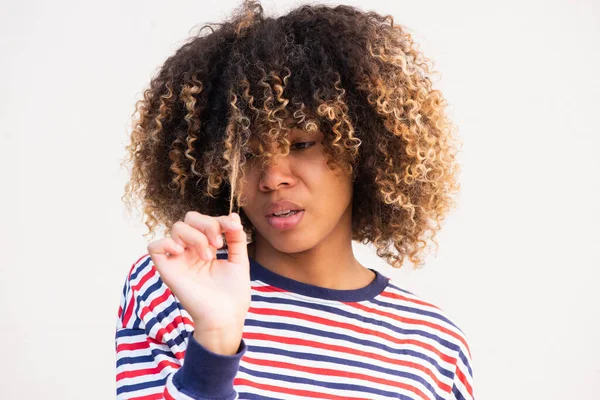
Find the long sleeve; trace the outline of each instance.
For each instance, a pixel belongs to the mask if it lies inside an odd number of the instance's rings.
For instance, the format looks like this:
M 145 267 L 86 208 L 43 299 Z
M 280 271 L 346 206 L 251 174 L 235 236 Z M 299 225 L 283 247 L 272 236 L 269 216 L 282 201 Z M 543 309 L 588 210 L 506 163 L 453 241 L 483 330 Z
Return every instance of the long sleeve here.
M 453 400 L 474 400 L 472 360 L 470 350 L 465 340 L 464 344 L 459 347 L 458 355 L 456 363 L 456 367 L 450 399 Z
M 237 354 L 225 356 L 210 352 L 198 343 L 193 336 L 193 321 L 163 281 L 155 268 L 149 255 L 145 255 L 133 264 L 123 288 L 117 319 L 115 338 L 116 360 L 116 389 L 117 399 L 155 400 L 164 399 L 230 400 L 239 398 L 233 387 L 233 381 L 238 370 L 240 360 L 246 350 L 246 344 L 242 339 Z

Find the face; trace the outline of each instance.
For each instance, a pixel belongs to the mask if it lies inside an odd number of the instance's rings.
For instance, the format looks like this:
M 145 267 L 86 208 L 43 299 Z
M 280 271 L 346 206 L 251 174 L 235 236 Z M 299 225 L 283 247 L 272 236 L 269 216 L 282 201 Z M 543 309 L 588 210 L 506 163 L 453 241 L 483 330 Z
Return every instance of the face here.
M 279 251 L 287 253 L 296 253 L 308 250 L 335 237 L 349 241 L 351 237 L 351 215 L 352 183 L 350 175 L 343 173 L 340 169 L 331 170 L 326 163 L 327 159 L 323 152 L 323 133 L 319 131 L 307 132 L 298 128 L 292 128 L 289 138 L 290 142 L 290 151 L 287 156 L 278 158 L 275 164 L 272 160 L 261 172 L 262 159 L 251 158 L 246 165 L 246 178 L 242 194 L 243 204 L 242 209 L 255 228 L 255 243 L 262 246 L 271 246 Z M 267 217 L 269 203 L 288 200 L 299 205 L 303 212 L 285 219 L 280 217 L 270 223 L 271 216 Z M 252 151 L 257 151 L 257 143 L 250 140 Z M 280 151 L 273 145 L 268 151 Z M 293 218 L 300 218 L 300 223 L 294 224 Z

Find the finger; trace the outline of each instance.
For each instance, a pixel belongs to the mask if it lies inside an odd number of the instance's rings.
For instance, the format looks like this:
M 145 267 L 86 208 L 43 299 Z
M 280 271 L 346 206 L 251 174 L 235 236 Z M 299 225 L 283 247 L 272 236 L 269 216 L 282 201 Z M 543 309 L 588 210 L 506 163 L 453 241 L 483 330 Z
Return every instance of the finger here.
M 206 261 L 210 261 L 213 257 L 213 253 L 211 249 L 209 249 L 209 243 L 207 237 L 200 231 L 182 221 L 177 221 L 173 226 L 171 234 L 171 238 L 177 243 L 181 244 L 182 242 L 185 248 L 193 247 L 200 258 Z
M 164 243 L 163 247 L 169 255 L 179 255 L 185 252 L 185 248 L 175 242 L 172 238 L 168 237 L 164 237 Z
M 202 232 L 207 238 L 212 247 L 219 248 L 223 247 L 222 228 L 217 218 L 193 211 L 191 211 L 186 213 L 184 220 L 185 223 Z
M 234 263 L 245 265 L 249 264 L 247 249 L 247 236 L 242 226 L 240 217 L 237 213 L 233 213 L 228 216 L 219 217 L 219 221 L 221 221 L 222 225 L 226 227 L 225 232 L 228 248 L 228 261 Z
M 240 217 L 235 212 L 228 216 L 222 216 L 214 217 L 202 214 L 193 211 L 187 213 L 185 220 L 189 225 L 203 232 L 209 238 L 219 236 L 212 241 L 217 243 L 218 239 L 223 240 L 220 233 L 224 232 L 228 245 L 228 261 L 247 265 L 249 263 L 247 253 L 247 242 L 246 234 L 241 223 Z M 222 242 L 220 242 L 218 248 L 222 247 Z
M 173 240 L 170 238 L 162 238 L 162 239 L 151 242 L 148 244 L 147 248 L 152 258 L 156 257 L 159 258 L 163 258 L 170 254 L 171 255 L 178 255 L 184 252 L 185 249 L 179 245 Z

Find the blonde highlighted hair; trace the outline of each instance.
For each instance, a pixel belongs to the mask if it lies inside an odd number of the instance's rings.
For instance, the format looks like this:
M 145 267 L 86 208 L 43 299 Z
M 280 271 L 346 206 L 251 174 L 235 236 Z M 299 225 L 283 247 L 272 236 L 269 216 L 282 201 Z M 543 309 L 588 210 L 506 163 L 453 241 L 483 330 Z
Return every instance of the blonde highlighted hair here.
M 349 172 L 354 183 L 352 239 L 364 243 L 373 243 L 379 256 L 395 267 L 400 267 L 406 258 L 417 268 L 422 265 L 428 240 L 435 243 L 435 235 L 454 203 L 455 194 L 459 191 L 456 129 L 445 114 L 446 103 L 440 91 L 432 89 L 432 63 L 417 50 L 410 34 L 391 17 L 363 11 L 351 6 L 303 5 L 278 18 L 265 17 L 258 1 L 244 1 L 227 21 L 206 25 L 165 61 L 137 104 L 125 164 L 131 165 L 131 178 L 126 187 L 123 199 L 130 210 L 140 204 L 150 235 L 160 223 L 169 231 L 171 226 L 191 209 L 209 215 L 223 215 L 237 210 L 249 235 L 253 235 L 253 227 L 240 208 L 245 166 L 251 154 L 248 142 L 254 136 L 259 142 L 259 155 L 266 163 L 275 156 L 265 150 L 269 144 L 278 144 L 284 156 L 289 152 L 289 127 L 324 131 L 324 150 L 331 168 L 339 167 Z

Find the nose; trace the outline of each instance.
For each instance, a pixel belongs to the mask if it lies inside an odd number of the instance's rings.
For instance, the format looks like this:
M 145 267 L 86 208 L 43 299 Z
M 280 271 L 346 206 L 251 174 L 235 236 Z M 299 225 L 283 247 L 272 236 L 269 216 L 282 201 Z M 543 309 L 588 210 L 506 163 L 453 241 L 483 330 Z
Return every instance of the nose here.
M 290 187 L 295 185 L 295 179 L 292 174 L 290 162 L 290 157 L 279 155 L 277 161 L 272 159 L 267 162 L 262 170 L 259 185 L 261 191 L 274 191 L 282 187 Z

